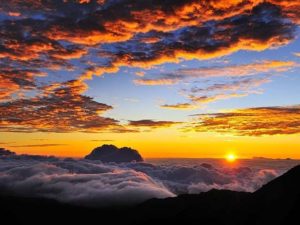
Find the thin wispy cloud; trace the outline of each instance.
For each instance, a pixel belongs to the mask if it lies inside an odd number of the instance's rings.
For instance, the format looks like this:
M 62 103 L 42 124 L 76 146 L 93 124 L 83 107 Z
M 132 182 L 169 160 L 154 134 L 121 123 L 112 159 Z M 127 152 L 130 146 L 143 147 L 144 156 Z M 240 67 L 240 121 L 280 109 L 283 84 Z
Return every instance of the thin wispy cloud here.
M 110 139 L 101 139 L 97 140 L 99 139 L 95 139 L 93 140 L 89 140 L 92 142 L 113 142 L 116 140 Z
M 66 146 L 69 144 L 58 144 L 52 143 L 54 144 L 48 143 L 50 144 L 37 144 L 21 145 L 12 145 L 8 147 L 21 148 L 29 147 L 28 148 L 43 147 L 51 147 L 62 146 Z
M 236 65 L 228 65 L 213 67 L 206 67 L 190 69 L 180 69 L 172 73 L 168 74 L 163 74 L 154 78 L 147 78 L 137 79 L 133 82 L 140 85 L 169 85 L 176 84 L 183 81 L 188 80 L 203 78 L 231 77 L 243 77 L 252 76 L 260 74 L 280 73 L 281 72 L 288 71 L 298 65 L 292 61 L 264 61 L 262 62 L 255 63 Z
M 165 104 L 159 106 L 162 108 L 178 110 L 192 110 L 200 107 L 204 105 L 218 101 L 223 100 L 234 98 L 240 98 L 245 97 L 252 94 L 259 94 L 263 91 L 258 88 L 262 85 L 271 82 L 271 79 L 268 77 L 264 77 L 260 78 L 244 78 L 227 82 L 221 83 L 216 83 L 201 88 L 196 86 L 192 88 L 188 89 L 184 89 L 180 92 L 190 101 L 185 103 Z
M 165 121 L 147 120 L 138 120 L 134 121 L 133 120 L 129 121 L 128 125 L 134 127 L 138 127 L 155 128 L 161 128 L 170 127 L 172 126 L 181 124 L 183 122 L 171 121 Z

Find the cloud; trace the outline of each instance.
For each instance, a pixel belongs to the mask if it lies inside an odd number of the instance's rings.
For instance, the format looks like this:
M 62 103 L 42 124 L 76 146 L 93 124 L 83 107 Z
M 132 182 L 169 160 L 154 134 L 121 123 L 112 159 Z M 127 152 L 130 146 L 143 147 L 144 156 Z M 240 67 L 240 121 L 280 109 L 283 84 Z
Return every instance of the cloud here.
M 160 198 L 175 196 L 161 184 L 155 181 L 150 177 L 143 173 L 128 169 L 124 169 L 113 166 L 98 164 L 94 164 L 80 160 L 62 161 L 57 159 L 53 162 L 49 161 L 39 162 L 39 160 L 25 159 L 18 160 L 6 159 L 1 159 L 1 165 L 0 190 L 23 196 L 32 197 L 41 197 L 52 198 L 64 202 L 81 205 L 92 206 L 97 206 L 128 205 L 135 204 L 154 197 Z
M 296 23 L 300 24 L 299 11 L 300 13 L 300 3 L 296 1 L 278 0 L 273 0 L 269 1 L 271 2 L 278 5 L 282 8 L 285 15 Z
M 240 2 L 232 1 L 227 2 L 226 6 L 223 4 L 216 4 L 215 1 L 198 1 L 190 0 L 178 2 L 154 2 L 150 0 L 139 2 L 125 0 L 119 1 L 66 1 L 36 2 L 31 0 L 27 0 L 25 5 L 18 1 L 4 1 L 1 5 L 1 9 L 6 12 L 13 8 L 16 13 L 19 13 L 27 17 L 35 13 L 40 13 L 46 18 L 52 16 L 52 20 L 46 24 L 45 28 L 46 34 L 52 40 L 67 40 L 73 43 L 82 44 L 100 44 L 104 43 L 125 41 L 133 37 L 137 33 L 146 33 L 152 30 L 159 31 L 169 31 L 178 29 L 187 26 L 201 24 L 211 20 L 220 20 L 237 15 L 251 9 L 255 5 L 256 1 L 248 1 L 242 4 Z M 70 17 L 70 10 L 73 14 L 77 19 Z M 169 9 L 171 3 L 172 10 Z
M 145 72 L 141 71 L 139 71 L 134 74 L 140 77 L 143 77 L 145 74 Z
M 261 91 L 255 89 L 262 85 L 271 81 L 270 77 L 298 66 L 295 62 L 290 61 L 268 60 L 270 61 L 265 61 L 246 64 L 218 66 L 214 67 L 206 67 L 190 69 L 180 69 L 174 72 L 167 74 L 163 74 L 154 78 L 143 78 L 134 80 L 135 84 L 140 85 L 173 85 L 184 81 L 188 81 L 194 83 L 200 79 L 205 79 L 209 78 L 211 82 L 218 78 L 231 79 L 223 83 L 214 83 L 206 87 L 194 87 L 189 90 L 187 89 L 182 90 L 180 94 L 182 94 L 188 98 L 189 102 L 183 102 L 172 104 L 164 104 L 159 107 L 168 109 L 179 110 L 189 110 L 194 109 L 202 105 L 221 100 L 239 97 L 244 97 L 254 93 L 261 93 Z M 260 75 L 264 74 L 262 78 Z
M 0 63 L 0 101 L 4 101 L 10 99 L 11 99 L 12 95 L 17 93 L 21 94 L 23 90 L 23 92 L 27 90 L 27 91 L 32 90 L 36 88 L 35 77 L 43 76 L 44 74 L 36 70 L 22 69 L 16 69 L 7 65 Z
M 24 16 L 19 19 L 13 17 L 1 22 L 2 36 L 5 41 L 0 49 L 0 54 L 2 58 L 18 61 L 38 60 L 43 64 L 66 64 L 71 59 L 82 58 L 86 55 L 92 56 L 92 49 L 96 50 L 109 57 L 107 62 L 99 66 L 100 69 L 87 70 L 96 75 L 106 71 L 116 71 L 121 66 L 134 66 L 145 67 L 166 62 L 176 62 L 182 58 L 189 59 L 195 58 L 200 59 L 214 58 L 219 56 L 226 55 L 239 50 L 263 50 L 267 48 L 284 45 L 294 38 L 294 25 L 286 19 L 291 15 L 284 11 L 284 2 L 276 1 L 261 3 L 255 0 L 241 2 L 233 1 L 218 3 L 214 1 L 196 1 L 192 0 L 168 3 L 164 2 L 155 3 L 151 1 L 137 2 L 128 0 L 119 2 L 93 1 L 85 1 L 84 5 L 77 1 L 68 1 L 36 2 L 27 0 L 25 5 L 18 1 L 6 1 L 1 4 L 0 9 L 5 12 L 12 8 Z M 36 18 L 35 14 L 39 14 L 41 18 Z
M 283 19 L 282 13 L 279 7 L 268 3 L 262 3 L 253 8 L 249 13 L 242 14 L 238 16 L 225 19 L 221 21 L 211 21 L 204 24 L 189 26 L 173 31 L 161 33 L 161 41 L 146 45 L 138 41 L 138 37 L 123 44 L 115 44 L 115 59 L 111 62 L 114 67 L 124 66 L 147 67 L 168 62 L 178 62 L 182 59 L 209 59 L 227 55 L 240 50 L 246 50 L 261 51 L 270 48 L 274 48 L 286 44 L 294 38 L 294 26 L 290 23 Z
M 134 127 L 139 127 L 156 128 L 160 128 L 169 127 L 175 125 L 181 124 L 181 122 L 169 121 L 163 121 L 145 120 L 138 120 L 134 121 L 133 120 L 129 121 L 128 125 Z
M 164 104 L 159 107 L 167 109 L 182 110 L 189 110 L 197 108 L 194 104 L 190 103 L 179 103 L 175 104 Z
M 110 139 L 98 139 L 100 140 L 95 139 L 93 140 L 89 140 L 92 142 L 113 142 L 116 140 Z
M 283 170 L 276 166 L 276 161 L 265 160 L 264 163 L 254 160 L 249 161 L 245 160 L 240 162 L 240 167 L 236 167 L 228 168 L 220 159 L 202 160 L 183 160 L 165 161 L 163 162 L 155 161 L 155 164 L 143 163 L 128 164 L 126 166 L 147 174 L 152 177 L 161 181 L 168 189 L 177 194 L 196 193 L 205 192 L 214 188 L 217 189 L 226 189 L 230 190 L 251 192 L 255 191 L 268 182 L 286 171 L 286 169 Z M 296 165 L 297 161 L 288 166 L 289 162 L 284 162 L 284 167 L 289 168 L 292 164 Z
M 241 79 L 234 81 L 230 83 L 216 83 L 207 87 L 201 88 L 195 87 L 197 88 L 193 88 L 190 90 L 184 90 L 193 94 L 197 94 L 201 93 L 204 94 L 210 92 L 215 92 L 234 91 L 238 91 L 240 90 L 247 91 L 260 86 L 271 81 L 268 77 L 265 77 L 261 78 L 251 78 Z
M 211 96 L 190 96 L 191 100 L 196 103 L 199 104 L 205 104 L 213 102 L 220 100 L 223 100 L 238 97 L 244 97 L 247 95 L 245 94 L 238 94 L 232 93 L 234 94 L 218 94 Z
M 240 109 L 222 113 L 202 114 L 198 115 L 198 121 L 193 123 L 190 127 L 186 128 L 193 130 L 197 132 L 211 132 L 228 133 L 245 136 L 279 135 L 283 135 L 294 134 L 300 133 L 300 108 L 298 104 L 294 106 L 278 107 L 266 107 L 252 108 Z
M 38 144 L 22 145 L 18 145 L 8 146 L 10 147 L 19 148 L 19 147 L 21 148 L 26 147 L 30 148 L 37 147 L 48 147 L 61 146 L 65 146 L 68 144 L 54 144 L 50 143 L 48 144 Z
M 158 77 L 152 79 L 148 78 L 136 79 L 134 83 L 141 85 L 166 85 L 175 84 L 182 81 L 203 78 L 231 77 L 244 77 L 257 75 L 262 73 L 264 74 L 277 73 L 287 71 L 297 66 L 295 62 L 291 61 L 286 61 L 272 60 L 270 61 L 265 61 L 246 64 L 234 65 L 230 65 L 211 67 L 206 67 L 190 69 L 180 69 L 172 73 L 168 74 L 164 74 Z
M 113 108 L 108 105 L 94 101 L 92 98 L 80 94 L 86 88 L 82 83 L 75 80 L 62 83 L 58 83 L 43 87 L 43 91 L 39 96 L 28 99 L 19 99 L 8 102 L 0 103 L 0 113 L 1 117 L 0 124 L 0 130 L 8 132 L 72 132 L 76 131 L 95 132 L 100 132 L 104 130 L 112 129 L 122 131 L 127 130 L 118 124 L 118 121 L 110 118 L 102 117 L 100 114 Z
M 207 184 L 203 182 L 199 183 L 195 183 L 191 185 L 188 187 L 189 193 L 195 193 L 204 192 L 208 191 L 212 189 L 224 189 L 238 191 L 251 191 L 251 192 L 257 189 L 263 185 L 264 184 L 272 180 L 278 176 L 278 173 L 274 170 L 267 169 L 263 169 L 259 171 L 254 175 L 253 176 L 251 180 L 246 180 L 243 182 L 239 181 L 234 181 L 230 183 L 221 185 L 216 183 L 211 184 Z
M 168 78 L 156 79 L 158 80 L 154 79 L 150 79 L 146 78 L 144 79 L 138 79 L 134 80 L 134 83 L 138 85 L 156 86 L 161 85 L 173 85 L 177 83 L 178 83 L 179 80 L 177 79 Z
M 192 95 L 188 98 L 192 101 L 188 103 L 167 104 L 166 104 L 159 106 L 162 108 L 177 110 L 190 110 L 198 108 L 203 105 L 214 102 L 216 101 L 229 99 L 234 98 L 238 98 L 247 96 L 247 94 L 240 94 L 234 93 L 231 93 L 227 94 L 215 94 L 210 96 L 206 95 L 200 96 L 196 96 Z
M 116 73 L 121 66 L 147 68 L 168 62 L 179 62 L 184 59 L 209 59 L 231 54 L 240 50 L 260 51 L 271 48 L 276 48 L 287 44 L 295 38 L 295 31 L 299 21 L 299 4 L 281 0 L 271 0 L 262 2 L 258 0 L 204 1 L 187 0 L 183 1 L 134 1 L 130 0 L 110 1 L 99 0 L 35 1 L 3 0 L 0 5 L 0 33 L 1 37 L 0 50 L 0 112 L 1 116 L 0 127 L 1 131 L 58 131 L 98 131 L 107 128 L 123 133 L 127 129 L 118 125 L 118 121 L 98 115 L 110 109 L 108 105 L 96 102 L 83 94 L 88 88 L 82 84 L 94 75 L 100 76 L 106 73 Z M 174 84 L 183 77 L 176 78 L 168 77 L 163 80 L 145 78 L 136 80 L 135 84 Z M 59 85 L 64 89 L 67 82 L 71 83 L 75 80 L 82 83 L 76 86 L 82 90 L 75 95 L 61 89 L 62 94 L 58 94 Z M 62 109 L 58 102 L 69 103 L 68 109 Z M 53 90 L 41 90 L 46 83 Z M 37 107 L 40 114 L 29 114 Z M 3 111 L 7 106 L 12 116 Z M 65 76 L 57 77 L 58 72 Z M 64 118 L 67 124 L 61 123 Z M 53 126 L 57 123 L 58 127 Z
M 263 163 L 258 160 L 248 160 L 241 161 L 241 167 L 228 167 L 224 166 L 223 162 L 217 159 L 206 160 L 205 164 L 201 160 L 192 161 L 184 160 L 161 163 L 158 161 L 152 163 L 146 162 L 120 163 L 122 164 L 110 163 L 103 163 L 99 161 L 94 161 L 79 159 L 61 159 L 53 157 L 36 156 L 28 155 L 2 155 L 0 158 L 0 187 L 1 193 L 8 193 L 20 196 L 33 197 L 42 197 L 54 199 L 63 202 L 88 206 L 104 207 L 108 206 L 137 204 L 151 198 L 161 198 L 172 197 L 184 193 L 198 193 L 209 190 L 213 188 L 253 192 L 272 179 L 280 175 L 297 163 L 297 161 L 290 160 L 280 161 L 278 164 L 276 160 L 268 160 L 264 159 Z
M 247 96 L 251 94 L 257 94 L 261 92 L 260 90 L 255 90 L 260 86 L 271 81 L 268 77 L 256 78 L 244 78 L 244 77 L 229 82 L 219 83 L 215 83 L 211 85 L 204 87 L 194 87 L 190 89 L 184 89 L 180 92 L 188 98 L 190 102 L 184 103 L 168 104 L 164 104 L 160 106 L 162 108 L 178 110 L 191 110 L 216 101 L 229 99 L 234 98 L 238 98 Z

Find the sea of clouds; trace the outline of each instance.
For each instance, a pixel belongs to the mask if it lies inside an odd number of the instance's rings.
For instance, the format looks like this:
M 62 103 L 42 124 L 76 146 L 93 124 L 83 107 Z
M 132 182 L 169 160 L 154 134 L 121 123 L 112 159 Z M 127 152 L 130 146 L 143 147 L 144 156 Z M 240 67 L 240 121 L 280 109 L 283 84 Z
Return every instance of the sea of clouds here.
M 173 197 L 179 194 L 186 193 L 198 193 L 207 191 L 211 189 L 224 189 L 253 192 L 269 181 L 280 175 L 300 162 L 292 160 L 247 160 L 241 161 L 236 166 L 228 165 L 220 160 L 149 160 L 145 162 L 135 163 L 103 163 L 100 161 L 68 158 L 64 159 L 50 157 L 23 155 L 6 155 L 0 157 L 0 189 L 1 193 L 7 193 L 21 196 L 34 197 L 45 197 L 68 203 L 90 206 L 95 206 L 99 207 L 119 205 L 136 204 L 152 198 L 160 198 Z

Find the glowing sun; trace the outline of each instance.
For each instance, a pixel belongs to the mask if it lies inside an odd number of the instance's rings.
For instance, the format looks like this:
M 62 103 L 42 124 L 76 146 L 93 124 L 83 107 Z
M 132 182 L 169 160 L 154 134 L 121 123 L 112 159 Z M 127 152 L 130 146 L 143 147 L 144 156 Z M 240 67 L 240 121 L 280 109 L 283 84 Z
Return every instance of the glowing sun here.
M 234 153 L 230 153 L 225 156 L 225 157 L 228 162 L 232 162 L 236 161 L 237 157 Z

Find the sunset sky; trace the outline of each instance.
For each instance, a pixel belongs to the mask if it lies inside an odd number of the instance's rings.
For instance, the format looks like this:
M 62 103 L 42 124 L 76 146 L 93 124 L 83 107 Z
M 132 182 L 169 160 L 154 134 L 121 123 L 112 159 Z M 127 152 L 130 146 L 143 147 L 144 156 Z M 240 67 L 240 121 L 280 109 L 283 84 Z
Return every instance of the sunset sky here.
M 33 0 L 0 0 L 0 145 L 17 153 L 82 157 L 101 144 L 113 144 L 117 146 L 129 146 L 136 149 L 146 158 L 158 157 L 177 158 L 219 158 L 233 152 L 241 158 L 250 158 L 255 156 L 277 158 L 300 158 L 300 29 L 300 1 L 284 0 L 164 0 L 55 0 L 51 1 Z

